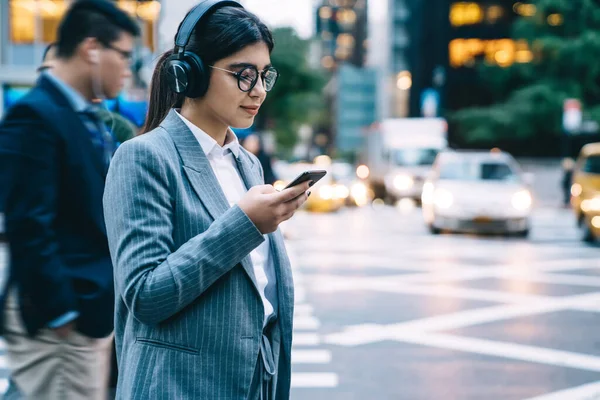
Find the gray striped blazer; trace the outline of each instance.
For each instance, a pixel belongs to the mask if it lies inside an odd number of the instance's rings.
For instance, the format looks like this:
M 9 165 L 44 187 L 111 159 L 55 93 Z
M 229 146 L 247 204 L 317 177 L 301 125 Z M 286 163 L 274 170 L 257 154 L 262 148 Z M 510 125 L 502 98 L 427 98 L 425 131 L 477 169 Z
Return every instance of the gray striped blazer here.
M 117 398 L 129 400 L 172 399 L 247 399 L 258 356 L 264 312 L 249 254 L 265 239 L 239 206 L 230 207 L 205 154 L 193 134 L 172 110 L 160 127 L 121 145 L 113 158 L 107 178 L 104 199 L 105 219 L 114 268 L 116 300 L 115 333 L 119 372 Z M 279 307 L 273 349 L 278 371 L 274 388 L 276 399 L 288 399 L 290 390 L 293 301 L 293 279 L 282 236 L 278 231 L 270 235 L 272 257 L 275 261 Z M 262 184 L 262 168 L 254 156 L 242 149 L 236 163 L 247 187 Z

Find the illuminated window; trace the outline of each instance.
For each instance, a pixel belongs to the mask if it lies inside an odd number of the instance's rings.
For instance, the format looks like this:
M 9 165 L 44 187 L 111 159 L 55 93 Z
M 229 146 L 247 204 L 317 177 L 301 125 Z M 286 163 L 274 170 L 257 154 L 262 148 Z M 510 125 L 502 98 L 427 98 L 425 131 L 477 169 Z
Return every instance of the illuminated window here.
M 455 39 L 450 42 L 449 47 L 449 57 L 450 65 L 455 68 L 474 66 L 476 58 L 484 58 L 486 63 L 503 67 L 507 67 L 515 63 L 527 63 L 532 61 L 534 57 L 525 41 L 516 41 L 509 39 L 481 40 L 480 39 Z
M 563 24 L 563 16 L 560 14 L 550 14 L 547 18 L 548 24 L 552 26 L 559 26 Z
M 492 5 L 494 6 L 489 6 L 487 10 L 487 20 L 490 24 L 494 24 L 504 16 L 504 8 L 500 6 L 496 5 Z
M 519 2 L 518 2 L 514 4 L 513 8 L 514 12 L 522 16 L 528 17 L 532 17 L 536 15 L 537 10 L 536 6 L 533 4 L 526 4 Z
M 482 22 L 484 15 L 482 7 L 479 4 L 471 2 L 459 2 L 451 5 L 450 16 L 450 21 L 452 26 L 474 25 Z
M 10 26 L 10 38 L 13 43 L 22 44 L 34 43 L 36 35 L 36 28 L 38 31 L 38 36 L 41 41 L 48 43 L 56 40 L 56 33 L 60 20 L 66 9 L 67 5 L 64 0 L 10 0 L 9 4 Z M 36 27 L 36 18 L 38 22 Z
M 330 7 L 321 7 L 319 11 L 319 17 L 322 19 L 330 19 L 332 16 L 332 11 Z
M 337 38 L 337 42 L 339 46 L 348 47 L 354 47 L 355 41 L 354 37 L 350 34 L 346 33 L 342 34 L 339 34 Z
M 59 24 L 70 2 L 66 0 L 9 0 L 10 40 L 16 44 L 26 44 L 35 43 L 36 36 L 40 42 L 47 43 L 56 41 Z M 118 5 L 132 16 L 141 22 L 144 42 L 147 47 L 154 50 L 155 41 L 154 37 L 155 25 L 160 12 L 160 4 L 157 0 L 140 3 L 134 0 L 119 0 Z

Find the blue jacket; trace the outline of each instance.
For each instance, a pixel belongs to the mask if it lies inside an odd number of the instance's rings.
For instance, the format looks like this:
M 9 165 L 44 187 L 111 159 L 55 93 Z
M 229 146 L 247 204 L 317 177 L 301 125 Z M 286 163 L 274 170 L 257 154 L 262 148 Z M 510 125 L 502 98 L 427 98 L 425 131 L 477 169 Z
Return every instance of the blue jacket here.
M 42 75 L 33 89 L 9 110 L 0 125 L 0 183 L 2 190 L 0 209 L 4 208 L 6 223 L 6 234 L 10 249 L 9 285 L 17 288 L 23 321 L 29 334 L 33 335 L 42 327 L 71 311 L 79 313 L 76 323 L 77 330 L 90 337 L 105 337 L 113 331 L 114 289 L 112 269 L 108 247 L 102 205 L 106 167 L 99 151 L 94 148 L 88 131 L 66 96 L 51 79 Z M 6 293 L 3 289 L 0 306 L 4 304 Z

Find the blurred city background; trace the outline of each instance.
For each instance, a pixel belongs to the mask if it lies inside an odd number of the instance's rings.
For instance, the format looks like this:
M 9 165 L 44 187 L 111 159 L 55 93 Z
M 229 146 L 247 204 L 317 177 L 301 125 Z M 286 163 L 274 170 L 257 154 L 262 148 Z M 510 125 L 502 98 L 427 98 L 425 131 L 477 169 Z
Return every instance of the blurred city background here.
M 600 231 L 600 143 L 600 87 L 600 0 L 244 0 L 240 1 L 273 28 L 276 45 L 271 61 L 282 75 L 251 128 L 235 130 L 245 146 L 258 155 L 268 171 L 266 178 L 280 189 L 305 169 L 327 169 L 328 175 L 316 185 L 304 210 L 283 226 L 295 273 L 296 295 L 292 399 L 488 399 L 583 400 L 600 399 L 600 251 L 596 244 Z M 0 115 L 34 85 L 45 47 L 56 39 L 56 29 L 70 0 L 0 0 Z M 134 77 L 119 97 L 105 104 L 140 129 L 145 119 L 149 81 L 158 56 L 172 45 L 178 23 L 196 0 L 115 0 L 141 23 L 142 33 L 132 65 Z M 0 389 L 5 389 L 8 370 L 0 348 Z M 0 267 L 6 269 L 7 253 L 0 250 Z

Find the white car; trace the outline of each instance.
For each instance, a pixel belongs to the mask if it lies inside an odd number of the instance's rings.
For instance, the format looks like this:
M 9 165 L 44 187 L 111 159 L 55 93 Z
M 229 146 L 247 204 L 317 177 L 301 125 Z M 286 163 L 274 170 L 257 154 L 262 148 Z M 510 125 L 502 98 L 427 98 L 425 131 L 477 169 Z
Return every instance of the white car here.
M 516 160 L 508 154 L 500 151 L 478 152 L 444 151 L 437 156 L 432 172 L 424 187 L 422 197 L 422 209 L 425 221 L 432 233 L 436 234 L 444 231 L 501 234 L 508 234 L 524 237 L 528 235 L 530 227 L 530 217 L 533 200 L 528 184 L 532 177 L 522 173 Z

